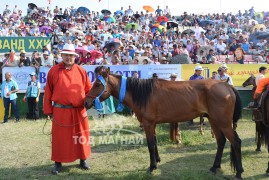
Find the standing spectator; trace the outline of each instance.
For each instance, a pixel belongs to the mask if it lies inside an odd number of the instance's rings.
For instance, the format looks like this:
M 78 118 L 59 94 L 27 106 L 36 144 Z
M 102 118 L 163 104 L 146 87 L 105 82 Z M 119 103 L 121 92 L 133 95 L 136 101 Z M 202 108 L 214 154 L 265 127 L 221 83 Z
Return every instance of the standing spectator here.
M 258 86 L 258 82 L 265 77 L 266 72 L 267 68 L 263 66 L 262 65 L 259 69 L 259 73 L 256 78 L 255 81 L 256 86 Z
M 90 154 L 91 153 L 89 141 L 89 129 L 86 110 L 84 106 L 84 99 L 91 89 L 92 85 L 85 70 L 80 66 L 75 64 L 75 57 L 76 55 L 74 46 L 66 43 L 61 53 L 62 55 L 63 61 L 57 65 L 52 67 L 48 73 L 45 91 L 44 104 L 44 114 L 49 115 L 53 115 L 52 128 L 52 154 L 51 159 L 56 162 L 51 172 L 54 174 L 58 174 L 61 170 L 63 161 L 65 163 L 72 162 L 80 158 L 80 167 L 84 169 L 89 169 L 89 166 L 86 161 Z M 83 137 L 83 142 L 79 141 Z
M 16 121 L 17 122 L 19 122 L 20 119 L 18 110 L 17 105 L 16 98 L 17 100 L 17 95 L 16 93 L 19 89 L 17 83 L 11 78 L 11 74 L 10 72 L 6 72 L 5 75 L 5 81 L 3 81 L 2 86 L 2 93 L 1 91 L 2 98 L 4 102 L 5 113 L 4 118 L 4 122 L 2 123 L 8 123 L 9 107 L 11 103 L 12 107 Z
M 155 13 L 157 16 L 161 16 L 163 13 L 163 12 L 158 5 L 157 8 L 155 12 Z
M 195 71 L 194 75 L 193 75 L 188 79 L 191 80 L 201 80 L 205 78 L 201 75 L 203 69 L 202 66 L 199 65 L 195 67 Z
M 225 73 L 225 69 L 223 67 L 219 67 L 218 72 L 218 74 L 217 74 L 215 79 L 218 80 L 223 81 L 227 81 L 228 79 L 228 84 L 233 85 L 233 83 L 232 79 L 229 75 Z
M 25 96 L 24 95 L 24 100 L 25 102 L 27 98 L 28 109 L 27 118 L 28 119 L 32 119 L 36 120 L 39 119 L 39 112 L 38 105 L 40 93 L 40 89 L 41 87 L 39 82 L 38 81 L 36 76 L 37 76 L 35 72 L 33 72 L 29 75 L 31 76 L 31 81 L 28 82 L 28 85 Z

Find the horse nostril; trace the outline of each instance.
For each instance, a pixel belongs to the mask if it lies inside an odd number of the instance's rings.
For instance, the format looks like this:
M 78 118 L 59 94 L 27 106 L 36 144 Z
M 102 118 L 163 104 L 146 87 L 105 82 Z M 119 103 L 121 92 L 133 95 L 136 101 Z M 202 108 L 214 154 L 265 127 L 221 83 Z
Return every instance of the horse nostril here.
M 85 103 L 86 108 L 88 103 L 86 102 L 85 102 Z

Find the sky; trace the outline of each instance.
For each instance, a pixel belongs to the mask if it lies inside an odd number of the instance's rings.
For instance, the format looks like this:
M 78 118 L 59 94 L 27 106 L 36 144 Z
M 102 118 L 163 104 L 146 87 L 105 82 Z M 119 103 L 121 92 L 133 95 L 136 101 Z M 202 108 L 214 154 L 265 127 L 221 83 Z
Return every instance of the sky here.
M 73 6 L 77 8 L 81 6 L 84 6 L 88 8 L 92 11 L 100 11 L 103 9 L 108 9 L 113 12 L 120 9 L 121 6 L 126 10 L 130 4 L 134 11 L 142 11 L 144 5 L 149 5 L 156 9 L 158 4 L 162 10 L 166 5 L 171 9 L 172 15 L 181 15 L 185 11 L 189 13 L 220 13 L 224 12 L 226 13 L 230 12 L 235 13 L 239 10 L 243 11 L 249 9 L 253 6 L 256 12 L 269 11 L 269 0 L 183 0 L 121 0 L 101 0 L 101 2 L 98 0 L 51 0 L 51 4 L 48 4 L 48 0 L 34 0 L 30 1 L 20 0 L 0 0 L 0 13 L 2 13 L 6 5 L 9 5 L 10 10 L 12 10 L 16 4 L 23 12 L 26 12 L 28 2 L 35 3 L 39 7 L 44 7 L 48 6 L 52 9 L 56 6 L 64 8 Z

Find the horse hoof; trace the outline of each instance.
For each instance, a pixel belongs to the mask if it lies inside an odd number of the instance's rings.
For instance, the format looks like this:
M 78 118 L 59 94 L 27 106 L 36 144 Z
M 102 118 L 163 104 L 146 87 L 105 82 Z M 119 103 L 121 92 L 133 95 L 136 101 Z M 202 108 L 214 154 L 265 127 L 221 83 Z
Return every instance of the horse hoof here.
M 159 163 L 161 162 L 161 160 L 159 156 L 157 159 L 156 157 L 156 162 Z
M 177 140 L 177 144 L 182 144 L 182 141 L 181 140 Z
M 241 173 L 237 173 L 235 177 L 235 179 L 239 180 L 243 180 L 242 175 L 241 177 Z
M 261 149 L 256 148 L 258 149 L 254 150 L 257 152 L 261 152 Z
M 216 168 L 214 167 L 212 167 L 208 170 L 211 170 L 209 171 L 215 175 L 216 173 Z
M 269 167 L 266 171 L 266 175 L 269 176 Z
M 149 167 L 148 171 L 151 175 L 155 169 L 157 169 L 156 165 L 155 167 Z

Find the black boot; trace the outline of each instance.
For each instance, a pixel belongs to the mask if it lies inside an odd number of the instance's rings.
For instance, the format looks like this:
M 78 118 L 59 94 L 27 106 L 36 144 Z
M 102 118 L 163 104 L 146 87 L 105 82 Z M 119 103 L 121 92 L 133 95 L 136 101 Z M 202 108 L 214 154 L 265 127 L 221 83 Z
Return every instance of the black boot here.
M 90 169 L 90 167 L 86 161 L 87 160 L 80 160 L 80 164 L 79 165 L 81 168 L 86 170 Z
M 259 101 L 255 99 L 253 102 L 249 103 L 249 105 L 245 108 L 243 109 L 252 110 L 257 110 L 259 105 L 258 102 Z
M 59 173 L 60 173 L 62 166 L 63 165 L 59 162 L 55 162 L 55 164 L 52 170 L 52 174 L 57 175 Z

